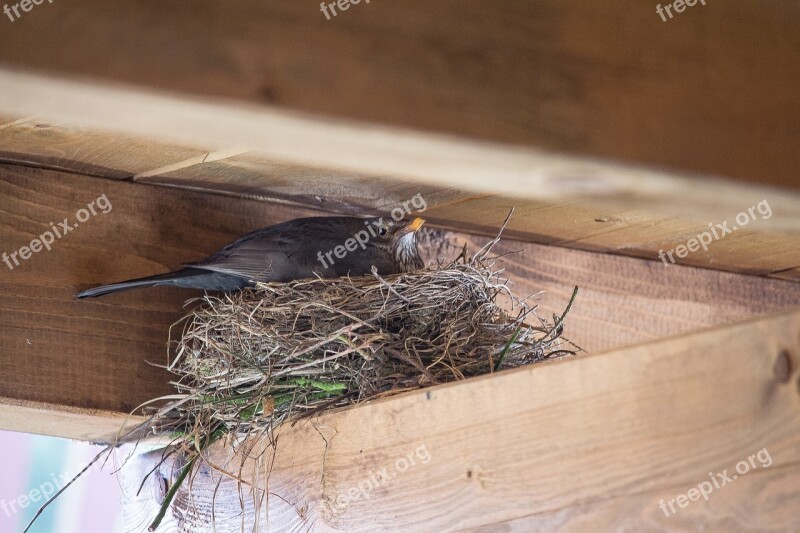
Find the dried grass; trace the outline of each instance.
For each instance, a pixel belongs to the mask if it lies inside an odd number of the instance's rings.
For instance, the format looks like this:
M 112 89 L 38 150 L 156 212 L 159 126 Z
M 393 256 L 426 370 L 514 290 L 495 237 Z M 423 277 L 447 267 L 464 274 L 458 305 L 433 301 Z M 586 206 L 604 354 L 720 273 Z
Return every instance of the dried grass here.
M 157 529 L 179 487 L 209 444 L 226 435 L 234 445 L 248 435 L 270 435 L 278 425 L 329 409 L 343 407 L 413 389 L 459 380 L 575 353 L 561 337 L 565 317 L 577 293 L 577 287 L 564 313 L 550 322 L 539 317 L 527 298 L 516 297 L 489 252 L 499 237 L 468 260 L 464 252 L 456 261 L 427 270 L 383 278 L 375 272 L 370 276 L 261 284 L 252 289 L 217 297 L 205 296 L 179 324 L 183 328 L 169 370 L 175 374 L 176 395 L 149 401 L 147 405 L 163 404 L 161 408 L 147 407 L 148 421 L 119 437 L 117 443 L 137 441 L 147 434 L 172 435 L 172 442 L 165 448 L 164 457 L 178 453 L 184 466 L 168 492 L 150 531 Z M 45 508 L 106 452 L 102 452 L 80 473 L 39 509 L 30 526 Z
M 509 283 L 484 255 L 428 270 L 382 278 L 376 274 L 354 278 L 302 280 L 284 284 L 260 284 L 255 288 L 219 297 L 206 296 L 183 322 L 184 328 L 170 370 L 178 376 L 174 384 L 182 398 L 151 422 L 159 432 L 169 431 L 192 436 L 192 441 L 220 433 L 240 436 L 272 430 L 282 422 L 332 408 L 341 407 L 412 389 L 458 380 L 573 353 L 563 348 L 562 325 L 557 316 L 551 324 L 535 315 L 536 307 L 512 294 Z M 501 297 L 512 304 L 509 312 L 497 303 Z
M 206 446 L 226 434 L 234 445 L 250 435 L 269 436 L 278 425 L 330 409 L 343 407 L 389 395 L 573 354 L 562 339 L 563 321 L 578 289 L 563 314 L 549 322 L 536 315 L 536 306 L 514 295 L 509 284 L 488 254 L 495 240 L 468 261 L 463 253 L 456 261 L 431 269 L 383 278 L 377 274 L 353 278 L 299 280 L 288 283 L 263 283 L 254 288 L 217 297 L 206 295 L 178 325 L 183 328 L 169 370 L 177 376 L 173 383 L 179 393 L 160 409 L 150 409 L 148 432 L 173 435 L 169 450 L 187 458 L 180 480 L 184 478 Z M 174 495 L 171 490 L 152 529 L 156 528 Z

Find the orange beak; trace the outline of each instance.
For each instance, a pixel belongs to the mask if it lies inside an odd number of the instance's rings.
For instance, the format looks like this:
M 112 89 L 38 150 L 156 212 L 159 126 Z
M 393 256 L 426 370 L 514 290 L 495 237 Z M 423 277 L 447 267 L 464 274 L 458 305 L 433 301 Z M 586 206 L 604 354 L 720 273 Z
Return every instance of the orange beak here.
M 425 223 L 425 219 L 419 217 L 415 217 L 404 229 L 408 232 L 415 232 L 419 230 Z

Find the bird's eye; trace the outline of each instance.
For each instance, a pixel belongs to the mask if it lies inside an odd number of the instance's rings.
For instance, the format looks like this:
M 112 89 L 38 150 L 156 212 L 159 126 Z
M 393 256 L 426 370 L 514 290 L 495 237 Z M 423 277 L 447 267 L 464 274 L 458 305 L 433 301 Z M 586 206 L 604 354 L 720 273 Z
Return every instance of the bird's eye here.
M 388 232 L 388 229 L 384 226 L 380 226 L 378 230 L 378 234 L 381 236 L 385 236 Z

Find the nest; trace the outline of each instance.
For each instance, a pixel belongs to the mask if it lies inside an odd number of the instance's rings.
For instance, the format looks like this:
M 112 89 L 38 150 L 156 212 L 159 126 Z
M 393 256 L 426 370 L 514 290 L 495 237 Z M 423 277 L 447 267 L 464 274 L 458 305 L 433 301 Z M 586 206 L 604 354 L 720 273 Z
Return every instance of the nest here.
M 300 280 L 288 283 L 262 283 L 253 288 L 219 297 L 205 296 L 180 323 L 184 326 L 169 369 L 177 376 L 173 383 L 177 390 L 161 408 L 147 408 L 148 421 L 119 436 L 116 444 L 138 441 L 148 433 L 173 437 L 161 460 L 176 452 L 183 457 L 181 471 L 167 493 L 149 531 L 157 529 L 177 491 L 207 446 L 226 435 L 234 447 L 248 436 L 270 435 L 278 425 L 329 409 L 351 405 L 413 389 L 454 381 L 575 353 L 562 337 L 563 323 L 577 293 L 577 286 L 563 314 L 548 321 L 536 315 L 536 306 L 512 293 L 509 281 L 487 256 L 497 238 L 469 260 L 464 250 L 456 261 L 430 269 L 383 278 L 378 273 L 354 278 Z M 114 445 L 110 445 L 41 507 L 29 525 L 57 497 Z
M 178 453 L 186 459 L 179 476 L 166 495 L 160 511 L 150 530 L 157 528 L 177 490 L 207 446 L 226 435 L 232 444 L 254 442 L 243 437 L 269 436 L 280 423 L 297 420 L 328 409 L 347 406 L 401 392 L 472 377 L 575 353 L 562 337 L 563 321 L 577 293 L 577 287 L 564 313 L 548 321 L 536 315 L 536 306 L 513 294 L 508 281 L 487 255 L 497 238 L 469 260 L 464 251 L 457 261 L 428 270 L 383 277 L 373 270 L 372 275 L 350 278 L 301 280 L 288 283 L 260 283 L 254 288 L 219 297 L 205 296 L 179 324 L 183 327 L 170 368 L 178 394 L 160 409 L 150 408 L 148 421 L 117 441 L 136 441 L 149 432 L 173 437 L 164 454 Z
M 509 283 L 484 255 L 431 269 L 383 278 L 373 271 L 371 276 L 261 284 L 252 289 L 219 297 L 206 296 L 187 318 L 170 369 L 178 377 L 173 383 L 183 398 L 158 412 L 150 424 L 159 431 L 192 437 L 189 441 L 227 434 L 240 437 L 272 430 L 284 421 L 417 388 L 453 381 L 575 353 L 562 347 L 563 315 L 549 323 L 536 315 L 536 307 L 513 295 Z

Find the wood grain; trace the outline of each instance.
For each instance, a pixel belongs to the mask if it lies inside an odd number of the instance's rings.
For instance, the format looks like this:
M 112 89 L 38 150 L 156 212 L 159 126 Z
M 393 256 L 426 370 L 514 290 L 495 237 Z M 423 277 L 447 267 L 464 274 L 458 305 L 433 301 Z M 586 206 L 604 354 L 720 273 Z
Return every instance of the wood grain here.
M 544 530 L 612 530 L 628 526 L 635 529 L 792 530 L 800 527 L 795 498 L 800 472 L 800 313 L 796 312 L 599 354 L 528 367 L 412 393 L 337 412 L 279 430 L 277 447 L 263 451 L 257 443 L 246 459 L 217 444 L 208 457 L 214 468 L 241 475 L 242 483 L 209 468 L 200 471 L 193 480 L 190 496 L 185 486 L 180 489 L 175 517 L 184 517 L 182 527 L 208 527 L 213 511 L 217 531 L 249 530 L 255 521 L 254 505 L 267 490 L 258 525 L 271 531 L 439 531 L 466 530 L 498 524 L 491 531 L 523 530 L 522 524 Z M 709 472 L 735 474 L 736 464 L 763 449 L 770 458 L 711 494 L 709 504 L 698 502 L 668 518 L 659 508 L 660 499 L 670 500 L 709 479 Z M 157 506 L 153 497 L 127 503 L 140 518 L 152 514 Z M 136 467 L 143 471 L 155 464 L 151 455 Z M 170 479 L 171 464 L 161 466 L 163 478 Z
M 55 124 L 30 117 L 7 123 L 0 131 L 0 162 L 26 165 L 99 177 L 118 179 L 128 179 L 138 174 L 176 162 L 207 154 L 207 150 L 154 142 L 141 138 L 77 129 L 64 124 Z
M 392 178 L 386 176 L 356 174 L 297 164 L 292 165 L 252 153 L 248 153 L 145 177 L 135 177 L 136 182 L 175 187 L 302 206 L 333 212 L 349 214 L 379 214 L 389 216 L 393 208 L 400 207 L 417 195 L 421 195 L 425 206 L 443 206 L 480 196 L 459 189 Z
M 604 206 L 602 202 L 559 202 L 527 201 L 519 198 L 495 196 L 483 196 L 432 208 L 427 215 L 445 227 L 491 235 L 513 207 L 514 214 L 507 228 L 507 235 L 522 240 L 592 251 L 654 260 L 660 265 L 684 265 L 789 279 L 788 274 L 800 266 L 800 206 L 794 207 L 795 200 L 784 191 L 774 190 L 756 192 L 742 190 L 737 197 L 724 199 L 709 191 L 709 196 L 686 198 L 664 196 L 661 201 L 685 208 L 684 213 L 669 215 L 650 208 L 653 198 L 638 196 L 626 205 Z M 702 248 L 698 241 L 700 234 L 706 239 L 706 249 Z M 715 207 L 706 209 L 705 202 L 717 202 Z M 685 248 L 691 240 L 694 251 Z M 723 226 L 733 231 L 727 233 L 719 228 Z
M 28 400 L 0 398 L 0 427 L 20 432 L 56 436 L 76 440 L 100 443 L 114 442 L 115 436 L 145 421 L 145 417 L 106 410 L 88 409 L 60 404 L 49 404 Z M 15 379 L 27 379 L 29 376 L 19 376 Z M 63 386 L 71 386 L 71 383 L 64 383 Z M 67 362 L 66 367 L 72 366 Z
M 614 530 L 635 531 L 704 531 L 725 533 L 730 531 L 759 533 L 768 532 L 777 533 L 796 530 L 800 526 L 795 503 L 800 495 L 800 465 L 794 464 L 752 471 L 746 476 L 711 493 L 708 501 L 691 502 L 684 508 L 675 507 L 679 512 L 666 516 L 659 506 L 662 500 L 668 501 L 696 486 L 690 484 L 677 486 L 671 490 L 660 490 L 647 493 L 617 497 L 504 522 L 468 529 L 477 533 L 555 532 L 559 533 Z M 705 481 L 700 473 L 698 482 Z
M 800 307 L 800 292 L 796 283 L 680 266 L 666 266 L 662 263 L 503 239 L 493 250 L 502 260 L 498 263 L 513 282 L 515 293 L 522 295 L 534 295 L 543 291 L 543 295 L 531 301 L 540 303 L 540 315 L 545 318 L 561 314 L 575 285 L 581 290 L 569 316 L 566 336 L 591 353 L 652 341 L 794 308 Z M 484 245 L 487 239 L 461 233 L 436 232 L 427 234 L 423 243 L 431 258 L 457 256 L 465 243 L 473 253 Z
M 328 137 L 345 151 L 332 150 L 311 122 L 294 123 L 295 140 L 290 142 L 288 130 L 274 125 L 265 127 L 272 139 L 285 145 L 270 157 L 228 148 L 210 150 L 161 145 L 144 138 L 116 137 L 91 130 L 56 128 L 37 121 L 0 131 L 0 150 L 12 161 L 24 161 L 30 165 L 118 178 L 134 177 L 137 181 L 346 213 L 387 213 L 418 194 L 425 200 L 426 215 L 447 227 L 490 235 L 513 206 L 516 210 L 506 235 L 528 241 L 658 260 L 670 254 L 677 263 L 729 271 L 791 279 L 800 262 L 800 195 L 772 188 L 744 186 L 712 180 L 700 182 L 677 176 L 667 176 L 602 165 L 603 178 L 579 179 L 568 170 L 581 164 L 563 161 L 554 166 L 534 154 L 521 167 L 520 152 L 444 140 L 422 144 L 410 133 L 396 132 L 365 159 L 362 129 L 342 127 Z M 314 166 L 306 154 L 330 153 L 335 160 L 366 161 L 371 173 L 334 170 L 333 159 L 328 167 Z M 705 232 L 710 245 L 681 259 L 672 252 Z M 527 166 L 543 165 L 565 180 L 563 186 L 552 176 L 528 176 L 519 170 Z M 430 181 L 412 181 L 406 178 L 422 165 L 428 169 Z M 130 113 L 133 99 L 122 98 L 120 110 L 137 119 L 147 111 Z M 736 232 L 710 240 L 721 224 L 736 228 Z M 157 111 L 150 109 L 154 121 L 172 112 L 171 107 Z M 244 118 L 263 131 L 262 123 L 248 113 Z M 286 150 L 305 162 L 288 164 Z M 99 103 L 90 99 L 86 113 L 92 113 Z M 208 144 L 233 142 L 227 135 Z M 379 173 L 393 167 L 396 178 Z M 574 197 L 579 190 L 591 182 L 595 184 Z M 450 176 L 443 185 L 438 182 L 445 174 Z M 469 192 L 470 188 L 490 193 Z
M 53 243 L 51 251 L 42 250 L 12 269 L 0 262 L 0 397 L 12 400 L 40 402 L 66 409 L 87 409 L 98 412 L 127 413 L 141 403 L 170 392 L 169 374 L 151 365 L 166 363 L 169 326 L 182 316 L 184 299 L 199 293 L 168 289 L 120 294 L 93 301 L 76 301 L 73 294 L 89 286 L 165 271 L 205 256 L 246 231 L 300 214 L 283 207 L 123 182 L 0 164 L 0 252 L 12 254 L 65 218 L 74 225 L 77 211 L 104 194 L 113 208 L 106 214 L 99 213 Z M 10 414 L 11 407 L 2 418 L 3 428 L 36 431 L 29 418 Z M 82 429 L 45 423 L 37 431 L 78 437 Z
M 101 430 L 118 424 L 115 413 L 127 413 L 141 403 L 169 392 L 168 375 L 149 364 L 166 362 L 168 329 L 183 313 L 182 302 L 196 293 L 163 288 L 119 294 L 92 301 L 74 301 L 74 293 L 88 286 L 167 271 L 207 255 L 247 231 L 287 219 L 320 213 L 263 202 L 24 167 L 0 165 L 0 252 L 13 253 L 66 217 L 73 223 L 76 212 L 104 193 L 113 207 L 108 214 L 99 214 L 54 243 L 52 251 L 41 251 L 11 270 L 0 261 L 0 396 L 3 403 L 42 402 L 55 412 L 88 409 L 101 418 L 109 414 L 108 422 L 93 433 L 70 424 L 55 425 L 46 417 L 40 421 L 26 410 L 9 407 L 0 419 L 0 427 L 98 440 L 109 437 Z M 538 298 L 543 316 L 562 311 L 575 284 L 582 290 L 568 321 L 567 336 L 588 351 L 595 352 L 679 334 L 792 308 L 800 301 L 800 284 L 677 266 L 664 267 L 661 263 L 514 241 L 500 243 L 497 253 L 508 254 L 503 261 L 519 295 L 546 292 Z M 474 252 L 486 239 L 465 233 L 426 232 L 423 246 L 430 261 L 453 259 L 467 242 Z
M 709 3 L 663 22 L 652 5 L 634 1 L 604 2 L 507 0 L 501 10 L 488 3 L 453 0 L 362 3 L 327 21 L 317 1 L 241 0 L 234 9 L 210 0 L 160 2 L 83 0 L 46 5 L 5 26 L 0 38 L 0 62 L 14 66 L 197 95 L 226 98 L 323 115 L 413 128 L 558 151 L 728 176 L 761 183 L 797 187 L 800 101 L 797 89 L 800 64 L 799 5 L 791 0 L 778 0 L 762 5 L 743 0 Z

